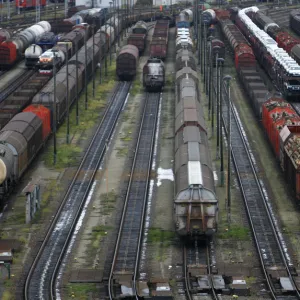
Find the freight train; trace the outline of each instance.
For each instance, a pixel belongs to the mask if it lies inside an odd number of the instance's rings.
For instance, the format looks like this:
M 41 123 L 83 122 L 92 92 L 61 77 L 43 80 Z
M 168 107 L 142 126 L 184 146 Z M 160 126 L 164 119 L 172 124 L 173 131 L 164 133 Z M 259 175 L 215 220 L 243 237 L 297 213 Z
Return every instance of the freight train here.
M 175 92 L 175 101 L 176 105 L 175 112 L 175 186 L 174 215 L 176 230 L 179 236 L 190 239 L 199 238 L 204 238 L 212 235 L 217 231 L 218 219 L 218 200 L 215 193 L 214 179 L 206 126 L 204 120 L 203 112 L 198 85 L 198 78 L 195 57 L 186 47 L 186 43 L 184 41 L 181 45 L 177 43 L 176 69 Z
M 65 117 L 68 103 L 70 107 L 76 98 L 76 82 L 79 94 L 85 86 L 85 73 L 88 78 L 93 74 L 101 55 L 101 59 L 107 54 L 110 44 L 110 38 L 114 38 L 119 34 L 116 27 L 112 37 L 106 27 L 106 31 L 98 30 L 94 38 L 95 44 L 93 53 L 93 40 L 92 36 L 86 43 L 88 56 L 87 65 L 85 69 L 85 47 L 81 48 L 78 53 L 78 61 L 74 54 L 69 61 L 68 74 L 65 66 L 58 71 L 56 75 L 56 98 L 54 101 L 54 79 L 49 80 L 42 90 L 37 93 L 33 99 L 31 105 L 24 109 L 25 114 L 21 113 L 18 105 L 13 106 L 15 109 L 6 110 L 0 107 L 1 117 L 10 120 L 4 128 L 0 132 L 0 150 L 2 154 L 0 158 L 0 200 L 4 200 L 13 189 L 47 139 L 51 131 L 54 119 L 59 126 Z M 53 110 L 54 102 L 56 105 L 56 119 L 53 115 Z M 138 17 L 148 19 L 149 15 L 148 13 Z M 69 101 L 67 99 L 67 85 L 68 89 Z M 78 71 L 78 77 L 76 77 L 76 68 Z M 68 77 L 68 86 L 66 81 Z M 122 30 L 123 26 L 118 29 Z M 96 63 L 92 63 L 93 59 Z M 14 131 L 9 129 L 14 128 Z
M 236 23 L 239 28 L 246 36 L 251 44 L 253 50 L 257 59 L 264 68 L 279 90 L 286 98 L 300 100 L 300 67 L 295 60 L 290 57 L 286 51 L 281 48 L 279 48 L 275 40 L 270 37 L 266 32 L 258 28 L 258 26 L 252 22 L 247 13 L 256 13 L 259 9 L 256 7 L 251 7 L 240 10 L 236 19 Z
M 93 71 L 92 56 L 88 56 L 87 66 L 85 69 L 85 46 L 78 53 L 78 61 L 74 55 L 69 61 L 68 72 L 68 76 L 66 76 L 67 69 L 65 65 L 57 74 L 56 78 L 56 120 L 53 116 L 54 95 L 54 82 L 52 78 L 40 92 L 36 94 L 32 101 L 32 105 L 28 106 L 23 112 L 16 115 L 0 132 L 0 148 L 2 154 L 0 160 L 0 198 L 3 199 L 18 181 L 47 139 L 51 131 L 51 122 L 57 120 L 57 124 L 61 124 L 66 114 L 67 108 L 67 103 L 71 106 L 76 96 L 76 81 L 78 86 L 78 92 L 82 91 L 84 87 L 85 73 L 89 76 L 94 72 L 97 64 L 95 62 Z M 95 35 L 94 39 L 95 43 L 94 48 L 94 61 L 99 61 L 99 52 L 106 53 L 108 45 L 102 44 L 103 40 L 101 36 L 105 34 L 99 30 Z M 91 37 L 87 42 L 87 49 L 88 53 L 92 53 L 93 45 L 93 40 Z M 69 102 L 66 97 L 66 93 L 67 85 L 69 90 Z M 78 78 L 76 78 L 76 67 L 78 71 Z M 68 77 L 68 86 L 66 81 Z
M 42 34 L 51 30 L 51 25 L 46 21 L 41 21 L 34 25 L 29 27 L 26 29 L 15 35 L 11 38 L 4 41 L 0 44 L 0 69 L 7 69 L 18 61 L 22 58 L 25 51 L 31 44 L 35 42 L 36 38 L 42 35 Z
M 163 60 L 167 57 L 168 39 L 169 27 L 170 23 L 169 20 L 157 20 L 154 29 L 151 42 L 150 45 L 150 57 L 155 58 L 159 58 Z
M 134 26 L 133 25 L 132 32 L 127 39 L 127 44 L 133 45 L 137 47 L 139 51 L 139 53 L 142 53 L 144 51 L 146 44 L 146 40 L 147 36 L 148 28 L 146 23 L 142 21 L 138 21 Z
M 300 158 L 298 153 L 300 136 L 300 117 L 289 103 L 279 95 L 270 97 L 268 89 L 261 74 L 257 70 L 257 63 L 253 52 L 246 39 L 235 25 L 230 19 L 230 16 L 222 13 L 217 14 L 217 19 L 224 35 L 229 41 L 235 56 L 235 66 L 241 81 L 246 91 L 255 114 L 262 124 L 276 157 L 279 161 L 287 182 L 296 195 L 297 200 L 300 200 L 300 173 L 298 172 L 300 165 Z M 242 60 L 237 56 L 243 55 Z M 243 49 L 243 51 L 238 50 Z
M 293 36 L 283 29 L 275 22 L 269 17 L 265 15 L 265 14 L 258 10 L 256 12 L 249 14 L 249 16 L 259 28 L 263 30 L 275 40 L 280 48 L 283 48 L 289 55 L 292 49 L 295 45 L 300 44 L 300 40 L 293 37 Z
M 36 39 L 35 44 L 30 45 L 25 51 L 25 65 L 29 68 L 35 68 L 39 60 L 39 58 L 42 54 L 44 52 L 51 48 L 57 43 L 58 37 L 52 32 L 46 32 L 40 36 Z

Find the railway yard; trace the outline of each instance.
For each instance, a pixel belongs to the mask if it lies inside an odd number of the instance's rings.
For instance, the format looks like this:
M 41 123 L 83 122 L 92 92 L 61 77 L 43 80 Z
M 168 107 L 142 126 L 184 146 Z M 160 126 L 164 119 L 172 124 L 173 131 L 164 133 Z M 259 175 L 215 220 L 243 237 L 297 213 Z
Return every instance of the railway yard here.
M 296 6 L 243 2 L 230 6 L 194 11 L 191 4 L 160 12 L 157 8 L 128 10 L 123 9 L 113 13 L 100 9 L 70 8 L 67 19 L 62 19 L 63 6 L 57 8 L 55 15 L 37 22 L 26 12 L 21 23 L 16 16 L 3 22 L 0 37 L 0 191 L 1 204 L 0 225 L 0 299 L 7 299 L 223 299 L 300 299 L 300 207 L 299 154 L 300 44 L 300 9 Z

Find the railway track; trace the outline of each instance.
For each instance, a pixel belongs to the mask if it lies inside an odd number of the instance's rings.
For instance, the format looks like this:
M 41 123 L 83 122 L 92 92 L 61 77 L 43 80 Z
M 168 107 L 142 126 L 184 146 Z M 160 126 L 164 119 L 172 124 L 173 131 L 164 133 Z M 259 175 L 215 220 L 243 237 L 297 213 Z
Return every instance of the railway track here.
M 227 137 L 228 135 L 228 122 L 230 125 L 230 130 L 231 156 L 237 175 L 247 212 L 250 225 L 262 268 L 272 299 L 290 299 L 288 300 L 300 299 L 300 295 L 295 283 L 294 278 L 296 275 L 294 267 L 287 252 L 287 249 L 277 225 L 276 220 L 257 174 L 249 146 L 246 140 L 243 129 L 234 105 L 230 101 L 230 110 L 228 113 L 228 104 L 226 100 L 226 88 L 224 85 L 221 100 L 223 104 L 222 119 Z M 290 295 L 283 295 L 280 282 L 280 278 L 284 278 L 290 285 L 293 290 Z M 229 113 L 233 116 L 228 119 Z
M 193 245 L 188 247 L 185 244 L 183 251 L 184 264 L 185 278 L 185 287 L 186 295 L 188 300 L 198 300 L 207 299 L 221 300 L 215 291 L 212 275 L 214 266 L 211 264 L 210 257 L 210 243 L 213 242 L 208 240 L 201 243 L 196 240 Z
M 21 72 L 18 76 L 13 82 L 8 82 L 6 86 L 1 90 L 0 91 L 0 103 L 1 103 L 11 94 L 27 81 L 36 71 L 32 70 L 24 70 L 24 72 Z
M 143 232 L 143 228 L 145 212 L 147 205 L 147 201 L 148 187 L 150 175 L 157 120 L 158 111 L 159 107 L 160 93 L 147 93 L 139 132 L 128 185 L 125 198 L 118 235 L 111 265 L 108 284 L 108 289 L 109 299 L 114 299 L 121 294 L 120 288 L 113 285 L 118 280 L 122 280 L 124 275 L 128 283 L 128 289 L 132 289 L 132 295 L 137 298 L 138 294 L 136 284 L 138 277 L 139 265 L 139 261 Z
M 35 259 L 26 279 L 24 294 L 24 299 L 28 300 L 41 299 L 55 299 L 55 287 L 56 277 L 76 224 L 82 208 L 91 186 L 100 163 L 102 161 L 106 148 L 106 141 L 110 139 L 118 119 L 119 115 L 126 100 L 130 86 L 130 82 L 119 82 L 112 97 L 101 122 L 90 144 L 70 186 L 58 211 L 54 218 L 36 258 Z

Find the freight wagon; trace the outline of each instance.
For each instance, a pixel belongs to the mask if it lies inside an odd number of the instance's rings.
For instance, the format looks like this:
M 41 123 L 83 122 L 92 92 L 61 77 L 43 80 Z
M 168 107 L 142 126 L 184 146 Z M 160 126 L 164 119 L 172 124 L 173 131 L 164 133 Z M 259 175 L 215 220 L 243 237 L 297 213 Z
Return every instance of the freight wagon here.
M 27 48 L 33 43 L 34 43 L 36 38 L 46 32 L 50 32 L 51 28 L 50 24 L 46 21 L 41 21 L 34 25 L 29 27 L 13 37 L 9 40 L 4 41 L 0 45 L 0 68 L 7 68 L 11 66 L 15 63 L 22 58 L 22 56 Z
M 16 7 L 16 9 L 24 10 L 29 9 L 35 9 L 38 5 L 42 8 L 46 6 L 46 0 L 17 0 L 15 1 Z
M 203 114 L 203 110 L 200 101 L 200 96 L 198 84 L 198 77 L 195 58 L 193 54 L 186 46 L 185 40 L 191 37 L 177 36 L 177 43 L 175 91 L 176 105 L 175 112 L 175 181 L 174 217 L 176 232 L 182 237 L 190 239 L 197 239 L 213 235 L 217 231 L 218 221 L 218 201 L 215 194 L 214 180 L 206 127 Z
M 117 57 L 116 66 L 116 72 L 118 77 L 122 80 L 132 80 L 133 78 L 136 74 L 138 65 L 139 57 L 139 51 L 137 47 L 133 45 L 127 45 L 123 46 L 120 52 Z
M 169 21 L 167 20 L 158 20 L 156 23 L 152 37 L 152 39 L 150 45 L 150 57 L 154 57 L 162 59 L 165 59 L 167 54 L 168 39 Z
M 236 20 L 237 25 L 249 40 L 252 46 L 257 59 L 273 81 L 274 81 L 279 91 L 287 98 L 299 100 L 300 98 L 300 66 L 290 57 L 286 51 L 278 47 L 276 41 L 271 38 L 267 33 L 257 27 L 247 15 L 249 13 L 256 13 L 258 9 L 254 6 L 249 8 L 243 9 L 238 12 L 238 16 Z

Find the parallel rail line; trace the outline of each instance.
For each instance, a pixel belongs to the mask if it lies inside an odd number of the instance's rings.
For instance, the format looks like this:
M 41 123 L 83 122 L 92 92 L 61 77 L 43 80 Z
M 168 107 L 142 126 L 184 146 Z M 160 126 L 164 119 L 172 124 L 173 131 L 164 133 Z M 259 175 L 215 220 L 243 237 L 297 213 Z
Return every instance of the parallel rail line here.
M 12 93 L 28 80 L 35 72 L 34 70 L 24 70 L 24 72 L 20 73 L 18 77 L 12 82 L 10 82 L 1 90 L 0 91 L 0 103 L 2 102 Z
M 282 239 L 276 225 L 276 222 L 266 198 L 255 168 L 246 139 L 235 108 L 230 100 L 230 109 L 232 116 L 230 124 L 231 130 L 231 145 L 230 149 L 233 162 L 242 193 L 254 239 L 263 271 L 269 288 L 272 299 L 300 299 L 300 295 L 293 278 L 293 266 L 287 255 Z M 277 281 L 271 279 L 271 274 L 273 269 L 277 270 L 281 277 L 288 277 L 295 290 L 294 295 L 283 295 Z M 228 137 L 228 105 L 226 99 L 227 92 L 225 85 L 221 93 L 221 101 L 223 101 L 221 118 L 224 125 L 225 131 Z
M 209 240 L 207 240 L 205 245 L 199 245 L 199 243 L 196 239 L 193 246 L 187 247 L 187 245 L 184 245 L 183 252 L 184 267 L 185 277 L 185 292 L 187 300 L 197 300 L 206 299 L 221 300 L 220 296 L 216 294 L 212 277 L 212 272 L 211 268 Z M 204 289 L 200 289 L 197 279 L 193 277 L 191 273 L 194 268 L 197 273 L 199 272 L 207 274 L 202 278 L 206 278 L 207 282 L 207 287 Z
M 133 282 L 132 281 L 133 295 L 138 298 L 136 287 L 136 282 L 138 275 L 139 260 L 141 248 L 145 212 L 147 205 L 147 198 L 149 181 L 151 169 L 153 151 L 160 97 L 160 93 L 147 93 L 139 132 L 135 152 L 127 190 L 118 234 L 109 277 L 108 286 L 109 299 L 113 299 L 116 297 L 114 287 L 114 279 L 117 274 L 132 274 Z
M 72 182 L 56 215 L 50 227 L 43 243 L 36 257 L 27 277 L 24 292 L 24 297 L 27 300 L 42 299 L 55 299 L 55 280 L 68 245 L 82 208 L 91 186 L 100 163 L 102 161 L 106 148 L 106 141 L 110 139 L 128 94 L 130 86 L 130 82 L 119 82 L 104 115 L 104 116 L 88 148 Z

